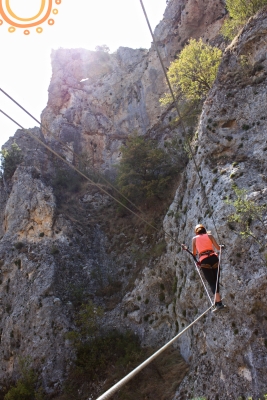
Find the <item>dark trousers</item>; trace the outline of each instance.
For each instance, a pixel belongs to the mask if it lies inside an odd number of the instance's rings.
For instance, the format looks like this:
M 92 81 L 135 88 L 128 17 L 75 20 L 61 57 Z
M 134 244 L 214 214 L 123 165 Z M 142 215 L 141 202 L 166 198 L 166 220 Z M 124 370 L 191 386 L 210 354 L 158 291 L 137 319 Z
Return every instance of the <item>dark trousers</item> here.
M 215 294 L 218 269 L 218 268 L 212 269 L 214 268 L 202 268 L 203 273 L 211 289 L 213 294 Z M 217 263 L 218 263 L 218 257 L 215 255 L 211 255 L 213 256 L 208 257 L 201 261 L 201 264 L 207 264 L 211 266 Z M 218 278 L 217 293 L 219 293 L 219 280 Z
M 202 268 L 203 273 L 211 289 L 213 294 L 215 294 L 216 284 L 217 278 L 218 268 L 214 269 L 204 268 Z M 218 278 L 217 293 L 219 293 L 219 280 Z

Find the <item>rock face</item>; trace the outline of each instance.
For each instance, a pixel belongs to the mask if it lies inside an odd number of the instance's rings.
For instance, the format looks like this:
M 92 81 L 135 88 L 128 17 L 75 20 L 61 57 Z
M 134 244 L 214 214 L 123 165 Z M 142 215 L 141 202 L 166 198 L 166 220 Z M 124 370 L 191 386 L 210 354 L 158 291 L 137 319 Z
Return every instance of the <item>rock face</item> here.
M 176 232 L 179 241 L 190 243 L 194 226 L 199 221 L 204 222 L 227 248 L 223 253 L 222 293 L 229 310 L 215 316 L 209 315 L 180 341 L 182 355 L 191 362 L 192 368 L 177 394 L 176 399 L 189 398 L 202 395 L 212 399 L 236 399 L 237 395 L 258 398 L 266 393 L 267 322 L 266 293 L 267 282 L 266 261 L 259 244 L 252 238 L 242 240 L 238 234 L 233 232 L 233 226 L 227 224 L 227 216 L 234 210 L 223 202 L 227 195 L 233 197 L 233 185 L 246 189 L 250 199 L 256 199 L 258 204 L 266 204 L 266 162 L 265 158 L 266 142 L 266 81 L 267 77 L 266 38 L 267 9 L 251 20 L 231 46 L 226 49 L 216 82 L 205 103 L 199 124 L 196 157 L 209 203 L 212 209 L 217 232 L 208 210 L 193 163 L 189 163 L 186 173 L 187 183 L 180 185 L 171 209 L 175 211 L 183 209 L 190 202 L 191 206 L 177 225 L 173 218 L 165 218 L 165 227 Z M 192 277 L 193 267 L 187 257 L 179 257 L 178 286 L 182 273 L 186 275 L 177 307 L 178 313 L 182 310 L 203 309 L 204 304 L 208 307 L 208 301 L 203 298 L 198 279 Z M 265 244 L 266 227 L 261 228 L 259 220 L 251 224 L 251 232 Z M 178 230 L 183 222 L 186 223 L 183 230 Z
M 74 328 L 74 316 L 78 305 L 85 299 L 93 299 L 97 304 L 105 306 L 105 327 L 131 329 L 139 335 L 143 345 L 162 345 L 205 311 L 209 304 L 192 263 L 170 236 L 181 242 L 190 243 L 195 224 L 202 221 L 226 247 L 223 254 L 222 293 L 228 308 L 223 314 L 208 314 L 176 343 L 191 368 L 174 399 L 190 399 L 201 396 L 211 399 L 236 399 L 237 395 L 259 397 L 266 393 L 267 325 L 266 287 L 267 279 L 264 250 L 253 238 L 241 239 L 236 226 L 229 225 L 227 218 L 233 209 L 223 201 L 229 195 L 234 200 L 233 183 L 248 190 L 249 197 L 261 205 L 266 202 L 266 85 L 267 70 L 266 47 L 267 9 L 250 20 L 237 39 L 226 49 L 217 79 L 204 105 L 198 127 L 198 135 L 192 143 L 209 205 L 200 187 L 193 160 L 189 161 L 179 179 L 179 186 L 164 221 L 164 229 L 171 235 L 166 237 L 166 254 L 161 232 L 153 237 L 154 243 L 148 241 L 149 234 L 138 235 L 138 229 L 124 218 L 118 225 L 110 197 L 82 181 L 76 182 L 76 177 L 44 149 L 18 131 L 14 139 L 23 151 L 24 161 L 17 169 L 11 181 L 0 189 L 0 213 L 1 223 L 0 262 L 1 267 L 0 306 L 1 316 L 0 379 L 3 383 L 18 376 L 18 356 L 31 355 L 34 367 L 40 372 L 46 392 L 53 395 L 60 391 L 74 355 L 65 333 Z M 163 111 L 158 100 L 167 89 L 154 46 L 150 50 L 121 48 L 114 54 L 83 50 L 58 50 L 52 54 L 53 75 L 50 83 L 48 104 L 42 115 L 42 132 L 36 127 L 32 132 L 72 163 L 78 165 L 77 157 L 70 149 L 80 155 L 86 154 L 95 168 L 109 175 L 115 174 L 113 166 L 120 160 L 120 146 L 133 131 L 158 139 L 161 146 L 167 140 L 182 134 L 169 122 L 176 115 L 172 106 Z M 224 3 L 218 1 L 170 0 L 164 18 L 155 32 L 166 67 L 190 37 L 220 42 L 218 34 L 225 14 Z M 250 228 L 254 236 L 264 241 L 265 232 L 259 222 L 253 221 Z M 71 186 L 66 203 L 66 188 Z M 60 145 L 53 136 L 62 140 Z M 11 147 L 12 139 L 5 147 Z
M 112 169 L 112 165 L 118 162 L 120 157 L 119 149 L 129 134 L 136 132 L 144 134 L 162 122 L 162 109 L 159 103 L 159 99 L 166 90 L 163 73 L 155 50 L 153 46 L 149 51 L 144 49 L 119 48 L 117 52 L 113 54 L 89 51 L 82 49 L 69 50 L 61 49 L 52 53 L 52 65 L 53 73 L 49 90 L 49 97 L 48 104 L 42 115 L 42 122 L 45 127 L 79 153 L 88 153 L 94 166 L 109 173 Z M 167 66 L 190 37 L 202 37 L 206 40 L 212 40 L 218 33 L 225 14 L 224 3 L 219 1 L 196 1 L 174 0 L 169 3 L 162 22 L 157 27 L 156 34 L 163 59 Z M 50 133 L 43 128 L 43 135 L 50 141 Z M 164 136 L 169 136 L 167 131 Z

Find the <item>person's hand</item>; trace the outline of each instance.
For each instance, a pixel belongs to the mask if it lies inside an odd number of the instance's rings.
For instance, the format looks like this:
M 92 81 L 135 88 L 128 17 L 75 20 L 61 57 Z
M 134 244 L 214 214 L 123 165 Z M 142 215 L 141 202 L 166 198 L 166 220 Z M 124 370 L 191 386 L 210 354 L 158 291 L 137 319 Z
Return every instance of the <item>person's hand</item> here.
M 187 250 L 188 249 L 186 245 L 184 244 L 181 245 L 181 246 L 183 250 Z

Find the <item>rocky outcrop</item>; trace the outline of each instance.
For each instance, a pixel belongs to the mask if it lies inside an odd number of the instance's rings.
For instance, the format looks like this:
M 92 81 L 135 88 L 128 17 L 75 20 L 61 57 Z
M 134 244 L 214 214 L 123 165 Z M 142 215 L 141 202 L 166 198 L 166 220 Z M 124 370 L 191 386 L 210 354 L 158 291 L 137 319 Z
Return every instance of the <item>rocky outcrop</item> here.
M 68 193 L 67 205 L 62 202 L 66 184 L 64 167 L 38 145 L 18 131 L 14 138 L 23 151 L 24 161 L 6 187 L 0 187 L 0 214 L 2 225 L 0 247 L 1 271 L 1 327 L 0 382 L 17 377 L 18 355 L 31 355 L 34 367 L 40 372 L 46 391 L 52 395 L 59 391 L 70 367 L 73 351 L 64 333 L 74 328 L 75 307 L 85 299 L 92 299 L 105 307 L 105 327 L 130 328 L 140 336 L 143 345 L 160 345 L 164 343 L 205 310 L 208 304 L 192 263 L 168 237 L 166 252 L 161 233 L 153 237 L 142 233 L 125 218 L 119 223 L 109 198 L 81 181 L 79 195 L 74 190 Z M 266 188 L 265 170 L 266 130 L 266 32 L 267 10 L 251 20 L 239 36 L 225 52 L 217 80 L 204 105 L 193 147 L 221 242 L 227 247 L 223 257 L 222 290 L 228 309 L 223 315 L 210 314 L 182 337 L 178 344 L 182 354 L 192 368 L 174 398 L 187 399 L 203 395 L 210 399 L 235 399 L 237 395 L 260 397 L 266 389 L 266 268 L 263 250 L 251 239 L 244 241 L 229 226 L 226 219 L 232 208 L 224 202 L 226 195 L 233 196 L 233 183 L 248 190 L 249 195 L 261 204 L 265 204 Z M 60 49 L 52 54 L 53 75 L 50 83 L 48 104 L 42 115 L 42 133 L 36 128 L 34 133 L 62 154 L 68 161 L 77 165 L 76 155 L 57 143 L 51 132 L 78 154 L 88 153 L 92 165 L 108 174 L 113 174 L 113 167 L 120 159 L 120 146 L 133 131 L 156 138 L 161 143 L 181 133 L 169 123 L 175 114 L 171 106 L 168 110 L 161 109 L 158 100 L 166 88 L 154 46 L 150 50 L 121 48 L 115 53 L 93 52 L 82 49 L 70 50 Z M 225 13 L 223 2 L 170 0 L 163 20 L 155 32 L 166 67 L 190 36 L 216 42 Z M 179 181 L 179 186 L 164 221 L 164 228 L 180 242 L 190 243 L 195 223 L 202 221 L 215 233 L 210 211 L 200 187 L 194 164 L 190 161 Z M 75 182 L 76 177 L 68 171 L 68 178 Z M 255 221 L 250 228 L 260 232 Z M 55 182 L 62 184 L 60 194 Z
M 115 54 L 109 54 L 101 51 L 94 52 L 83 49 L 76 49 L 72 50 L 60 49 L 52 53 L 52 68 L 53 72 L 49 90 L 48 104 L 42 115 L 42 124 L 77 152 L 89 154 L 94 166 L 109 173 L 120 158 L 120 147 L 125 141 L 128 135 L 136 131 L 140 134 L 145 134 L 154 127 L 154 131 L 158 129 L 157 124 L 161 123 L 161 139 L 170 137 L 169 120 L 162 121 L 166 116 L 159 103 L 159 99 L 166 90 L 164 76 L 155 50 L 153 46 L 150 50 L 140 49 L 119 48 Z M 206 40 L 213 40 L 218 34 L 225 14 L 224 3 L 220 1 L 198 1 L 172 0 L 168 5 L 163 20 L 156 29 L 156 35 L 162 57 L 167 67 L 176 54 L 184 45 L 190 37 L 202 37 Z M 52 140 L 48 131 L 43 128 L 43 133 L 47 140 Z
M 261 398 L 267 393 L 266 378 L 267 337 L 266 294 L 267 277 L 266 270 L 266 249 L 251 237 L 244 240 L 238 232 L 238 225 L 228 224 L 228 217 L 233 211 L 233 207 L 225 203 L 226 197 L 235 198 L 233 186 L 247 190 L 248 199 L 252 199 L 259 205 L 265 205 L 267 191 L 265 174 L 266 170 L 265 152 L 266 148 L 266 82 L 267 78 L 266 39 L 267 9 L 249 21 L 237 39 L 226 49 L 216 82 L 204 105 L 198 128 L 198 134 L 192 144 L 208 201 L 205 199 L 193 161 L 189 162 L 164 222 L 164 229 L 181 243 L 190 244 L 195 225 L 200 222 L 213 232 L 218 241 L 226 245 L 222 258 L 221 292 L 228 309 L 220 314 L 210 313 L 179 339 L 178 345 L 182 354 L 191 366 L 191 370 L 181 385 L 174 399 L 189 399 L 203 397 L 213 399 Z M 128 312 L 129 326 L 137 331 L 145 345 L 152 342 L 160 345 L 181 330 L 209 307 L 209 302 L 191 259 L 180 251 L 180 247 L 167 236 L 167 254 L 146 267 L 136 281 L 134 290 L 125 297 L 119 307 L 112 314 L 113 320 L 120 324 L 121 307 Z M 265 243 L 266 228 L 256 219 L 250 227 L 252 233 L 260 242 Z M 262 218 L 266 222 L 266 212 Z
M 258 398 L 266 394 L 267 320 L 266 295 L 267 279 L 265 254 L 257 242 L 251 238 L 242 239 L 227 222 L 227 217 L 232 211 L 231 206 L 225 204 L 226 195 L 234 200 L 233 185 L 246 189 L 250 199 L 255 199 L 257 204 L 266 204 L 267 189 L 265 176 L 266 170 L 266 83 L 267 77 L 266 42 L 267 8 L 249 22 L 235 41 L 226 49 L 216 82 L 205 103 L 199 125 L 196 147 L 196 161 L 200 171 L 216 227 L 213 223 L 192 161 L 188 166 L 185 176 L 187 183 L 180 185 L 171 209 L 175 212 L 187 209 L 177 224 L 174 218 L 165 218 L 165 227 L 175 232 L 179 241 L 190 243 L 194 225 L 199 222 L 204 222 L 227 248 L 223 253 L 222 274 L 222 293 L 229 310 L 215 316 L 211 314 L 181 339 L 180 346 L 183 355 L 192 364 L 191 371 L 180 388 L 175 399 L 191 398 L 198 396 L 205 396 L 211 399 L 235 399 L 239 396 Z M 181 314 L 181 310 L 201 310 L 208 304 L 193 270 L 193 266 L 187 256 L 180 256 L 178 262 L 177 277 L 181 292 L 180 299 L 177 303 L 177 315 Z M 251 226 L 251 231 L 264 242 L 265 231 L 256 220 Z M 187 276 L 181 287 L 181 274 Z M 173 259 L 177 259 L 174 252 Z

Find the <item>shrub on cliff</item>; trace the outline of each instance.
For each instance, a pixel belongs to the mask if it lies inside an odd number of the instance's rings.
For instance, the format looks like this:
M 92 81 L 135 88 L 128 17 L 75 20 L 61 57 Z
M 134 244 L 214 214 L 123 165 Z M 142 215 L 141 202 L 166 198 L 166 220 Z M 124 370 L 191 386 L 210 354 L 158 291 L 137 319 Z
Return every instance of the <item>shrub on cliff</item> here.
M 30 366 L 31 362 L 30 357 L 24 358 L 19 358 L 19 368 L 21 377 L 17 382 L 16 386 L 11 387 L 7 394 L 4 396 L 4 400 L 43 400 L 43 391 L 40 386 L 36 391 L 36 388 L 38 377 L 36 372 Z
M 127 366 L 129 362 L 134 362 L 140 351 L 140 344 L 137 336 L 130 332 L 121 333 L 116 330 L 110 331 L 100 334 L 100 320 L 103 316 L 103 311 L 101 307 L 97 307 L 91 300 L 87 304 L 83 304 L 80 309 L 75 320 L 77 330 L 68 332 L 65 337 L 72 342 L 76 350 L 76 366 L 72 372 L 72 377 L 86 375 L 86 381 L 98 379 L 106 373 L 107 367 L 114 364 Z
M 178 59 L 171 63 L 167 74 L 174 92 L 177 97 L 182 95 L 186 100 L 193 101 L 199 101 L 206 97 L 216 77 L 218 68 L 222 57 L 222 52 L 220 49 L 203 43 L 202 39 L 197 40 L 191 39 L 188 45 L 180 52 Z M 160 101 L 163 104 L 170 104 L 173 100 L 170 94 L 166 93 Z
M 164 150 L 157 147 L 156 141 L 140 136 L 134 135 L 128 138 L 126 146 L 121 147 L 122 158 L 120 163 L 118 166 L 118 172 L 117 183 L 118 187 L 125 197 L 137 204 L 156 198 L 160 199 L 164 198 L 165 191 L 169 185 L 173 176 L 177 169 L 175 165 L 173 165 L 170 156 Z
M 95 51 L 102 52 L 110 53 L 108 52 L 110 52 L 110 48 L 105 44 L 101 45 L 97 45 L 95 48 Z
M 0 152 L 1 156 L 1 168 L 6 179 L 11 179 L 17 167 L 23 160 L 23 156 L 21 152 L 21 150 L 18 145 L 14 142 L 9 150 L 5 149 L 4 149 Z
M 226 0 L 226 7 L 229 14 L 229 18 L 225 22 L 222 28 L 222 34 L 231 41 L 238 32 L 244 25 L 251 16 L 252 16 L 264 6 L 267 5 L 267 0 Z

